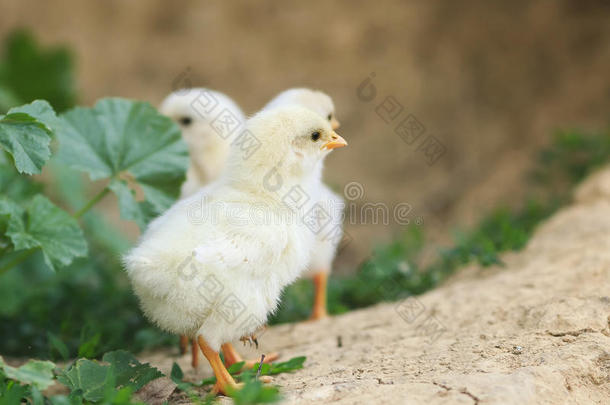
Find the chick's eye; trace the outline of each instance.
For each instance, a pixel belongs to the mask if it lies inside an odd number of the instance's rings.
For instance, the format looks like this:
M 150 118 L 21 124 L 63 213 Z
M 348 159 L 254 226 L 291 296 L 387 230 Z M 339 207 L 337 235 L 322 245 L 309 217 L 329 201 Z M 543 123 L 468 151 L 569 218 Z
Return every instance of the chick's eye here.
M 188 126 L 192 123 L 192 118 L 190 117 L 182 117 L 177 121 L 181 124 L 179 125 Z
M 332 113 L 330 114 L 328 114 L 327 118 L 329 122 L 332 118 Z
M 320 132 L 316 131 L 312 133 L 311 136 L 312 141 L 317 141 L 320 137 L 321 136 Z

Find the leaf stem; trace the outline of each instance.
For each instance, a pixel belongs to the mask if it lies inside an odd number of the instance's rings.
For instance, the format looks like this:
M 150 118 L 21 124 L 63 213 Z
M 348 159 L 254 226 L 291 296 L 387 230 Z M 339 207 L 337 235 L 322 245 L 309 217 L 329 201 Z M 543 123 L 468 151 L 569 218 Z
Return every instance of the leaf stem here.
M 82 208 L 80 210 L 73 214 L 73 217 L 78 219 L 108 194 L 110 190 L 108 187 L 106 187 L 100 192 Z
M 29 250 L 24 250 L 18 254 L 10 261 L 0 268 L 0 275 L 6 272 L 15 266 L 19 264 L 25 260 L 29 257 L 34 253 L 36 249 L 27 249 Z

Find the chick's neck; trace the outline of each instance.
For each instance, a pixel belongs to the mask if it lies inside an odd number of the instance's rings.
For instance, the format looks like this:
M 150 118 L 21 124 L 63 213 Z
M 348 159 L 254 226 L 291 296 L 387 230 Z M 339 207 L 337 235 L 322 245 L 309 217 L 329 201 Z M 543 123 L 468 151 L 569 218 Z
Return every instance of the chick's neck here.
M 292 162 L 281 161 L 274 165 L 262 164 L 251 166 L 244 172 L 242 167 L 233 166 L 225 172 L 224 183 L 243 192 L 251 194 L 254 198 L 262 200 L 280 202 L 290 193 L 304 193 L 312 199 L 321 180 L 323 165 L 322 159 L 319 160 L 312 161 L 310 165 L 296 164 Z

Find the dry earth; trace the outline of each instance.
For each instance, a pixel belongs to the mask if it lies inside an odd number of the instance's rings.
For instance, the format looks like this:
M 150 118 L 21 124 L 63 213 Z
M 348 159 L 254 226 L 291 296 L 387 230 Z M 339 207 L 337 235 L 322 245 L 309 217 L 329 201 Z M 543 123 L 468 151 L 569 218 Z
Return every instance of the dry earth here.
M 610 402 L 610 167 L 594 175 L 577 190 L 574 204 L 564 209 L 540 227 L 523 252 L 504 255 L 506 267 L 483 271 L 473 268 L 435 291 L 398 303 L 388 303 L 318 322 L 271 327 L 262 338 L 261 351 L 279 350 L 286 359 L 296 356 L 308 356 L 305 368 L 294 373 L 278 375 L 274 382 L 281 386 L 287 404 L 310 404 L 314 403 L 353 404 L 606 404 Z M 142 357 L 167 372 L 176 359 L 185 371 L 190 369 L 188 356 L 177 358 L 167 351 Z M 209 369 L 202 367 L 197 374 L 190 370 L 187 378 L 194 379 L 209 375 Z M 171 399 L 181 402 L 175 393 Z M 160 381 L 156 385 L 169 388 Z

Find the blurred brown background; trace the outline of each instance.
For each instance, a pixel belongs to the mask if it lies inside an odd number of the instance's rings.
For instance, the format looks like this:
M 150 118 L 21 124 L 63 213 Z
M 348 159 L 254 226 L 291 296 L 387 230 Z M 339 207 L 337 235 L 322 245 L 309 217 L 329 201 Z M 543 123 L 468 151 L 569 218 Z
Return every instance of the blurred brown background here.
M 359 207 L 368 202 L 388 204 L 390 209 L 402 201 L 412 205 L 411 219 L 422 218 L 425 231 L 442 241 L 453 227 L 466 224 L 498 204 L 510 205 L 522 201 L 524 173 L 532 162 L 533 154 L 557 128 L 597 129 L 607 126 L 610 108 L 610 1 L 519 1 L 515 2 L 465 1 L 311 1 L 307 2 L 237 1 L 232 2 L 160 1 L 134 2 L 118 1 L 1 1 L 0 6 L 0 37 L 19 27 L 29 27 L 43 44 L 68 44 L 75 52 L 81 105 L 105 96 L 119 96 L 147 100 L 157 105 L 176 86 L 207 86 L 229 94 L 251 114 L 286 87 L 307 86 L 322 89 L 334 98 L 342 126 L 340 133 L 350 142 L 350 147 L 329 157 L 325 177 L 338 191 L 353 180 L 363 185 L 364 195 L 353 202 Z M 404 142 L 375 112 L 375 107 L 390 95 L 404 106 L 403 116 L 412 114 L 446 147 L 446 153 L 431 166 L 422 152 Z M 346 269 L 370 254 L 370 246 L 383 242 L 401 230 L 393 220 L 390 225 L 348 224 L 346 230 L 354 239 L 342 253 L 338 266 Z M 377 97 L 369 104 L 357 98 L 356 88 L 373 71 Z M 109 197 L 106 206 L 117 207 Z

